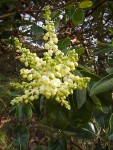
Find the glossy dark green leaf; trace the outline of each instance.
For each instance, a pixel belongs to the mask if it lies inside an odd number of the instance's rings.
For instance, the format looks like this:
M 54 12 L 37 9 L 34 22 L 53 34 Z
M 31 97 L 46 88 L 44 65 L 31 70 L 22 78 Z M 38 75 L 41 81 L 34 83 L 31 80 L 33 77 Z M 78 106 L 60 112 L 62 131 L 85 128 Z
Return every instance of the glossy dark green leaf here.
M 59 40 L 58 45 L 59 49 L 61 50 L 66 54 L 68 50 L 67 49 L 67 48 L 70 44 L 70 38 L 68 36 L 67 38 Z
M 86 99 L 86 89 L 84 88 L 81 90 L 77 89 L 76 92 L 77 108 L 79 108 L 77 109 L 81 108 L 84 103 L 85 103 Z
M 57 128 L 60 128 L 61 129 L 66 127 L 69 123 L 68 110 L 63 107 L 65 106 L 62 106 L 53 100 L 48 100 L 48 102 L 46 104 L 46 114 L 48 122 L 53 126 Z
M 40 145 L 36 147 L 32 150 L 48 150 L 48 148 L 46 146 Z
M 37 25 L 33 25 L 32 27 L 31 25 L 31 31 L 35 34 L 33 35 L 40 36 L 44 33 L 43 27 L 42 29 L 41 27 Z
M 87 70 L 88 71 L 84 70 L 81 70 L 83 71 L 80 71 L 83 76 L 86 77 L 90 77 L 91 79 L 92 80 L 94 81 L 92 82 L 96 82 L 100 80 L 102 78 L 97 75 Z
M 87 90 L 90 97 L 96 106 L 99 111 L 103 111 L 102 106 L 102 105 L 99 98 L 98 97 L 94 95 L 90 95 L 90 89 L 91 88 L 87 87 Z
M 75 10 L 75 11 L 72 17 L 72 21 L 75 26 L 77 26 L 83 23 L 84 19 L 84 11 L 82 9 L 78 8 L 76 9 Z
M 67 127 L 66 130 L 63 131 L 64 133 L 70 136 L 75 136 L 77 138 L 85 140 L 91 140 L 95 138 L 96 136 L 96 132 L 93 124 L 91 123 L 89 123 L 80 128 L 78 128 L 71 126 Z
M 90 96 L 95 104 L 97 108 L 99 111 L 103 111 L 102 105 L 100 101 L 97 96 L 93 95 L 91 96 Z
M 49 150 L 67 150 L 67 143 L 65 138 L 61 137 L 58 138 L 54 139 L 53 139 L 49 142 L 48 149 Z
M 70 121 L 73 126 L 78 127 L 89 122 L 93 115 L 93 113 L 94 107 L 93 102 L 92 102 L 90 97 L 88 97 L 88 94 L 85 102 L 80 109 L 77 109 L 77 105 L 76 98 L 73 94 L 73 99 L 70 99 L 71 103 L 71 110 L 69 111 L 70 117 Z
M 98 97 L 100 101 L 103 106 L 111 106 L 112 102 L 112 94 L 109 90 L 109 92 L 105 92 L 103 93 L 97 94 L 97 98 Z
M 26 147 L 28 143 L 29 139 L 29 133 L 27 127 L 24 125 L 18 125 L 14 130 L 14 134 L 13 143 L 14 147 L 20 150 L 24 150 Z
M 92 95 L 101 93 L 113 90 L 113 74 L 112 74 L 110 75 L 109 75 L 103 78 L 96 83 L 91 89 L 91 93 L 90 94 Z
M 31 119 L 32 115 L 32 109 L 30 104 L 25 104 L 21 103 L 23 104 L 18 104 L 16 108 L 16 116 L 20 119 L 18 120 L 27 119 Z

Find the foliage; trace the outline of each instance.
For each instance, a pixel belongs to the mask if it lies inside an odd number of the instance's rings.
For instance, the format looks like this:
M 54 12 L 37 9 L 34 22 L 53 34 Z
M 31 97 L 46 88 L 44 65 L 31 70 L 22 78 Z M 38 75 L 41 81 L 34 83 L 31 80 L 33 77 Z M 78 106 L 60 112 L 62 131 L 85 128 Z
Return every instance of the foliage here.
M 2 0 L 0 3 L 0 47 L 0 100 L 1 104 L 0 109 L 1 122 L 0 127 L 0 149 L 17 149 L 52 150 L 58 149 L 65 150 L 67 149 L 72 150 L 76 149 L 81 150 L 95 150 L 97 149 L 102 150 L 107 149 L 112 150 L 113 131 L 112 126 L 113 126 L 112 97 L 113 58 L 112 54 L 113 50 L 113 39 L 112 41 L 113 33 L 112 29 L 113 21 L 113 2 L 108 0 L 70 0 L 58 1 L 24 0 Z M 10 101 L 19 95 L 23 95 L 23 91 L 16 90 L 10 86 L 10 83 L 15 82 L 24 82 L 20 77 L 19 70 L 25 66 L 17 60 L 21 57 L 21 53 L 16 52 L 14 44 L 14 37 L 17 37 L 22 44 L 27 50 L 30 49 L 29 54 L 36 53 L 37 58 L 42 59 L 49 46 L 47 44 L 44 48 L 44 41 L 43 37 L 46 31 L 43 27 L 46 22 L 44 20 L 44 8 L 49 4 L 51 11 L 51 17 L 55 25 L 55 28 L 58 39 L 58 47 L 65 55 L 62 57 L 66 57 L 69 52 L 74 49 L 79 58 L 78 67 L 73 71 L 73 75 L 82 78 L 90 77 L 91 79 L 86 89 L 74 89 L 73 94 L 68 95 L 67 101 L 68 101 L 72 110 L 68 110 L 52 99 L 45 100 L 45 97 L 39 96 L 39 101 L 32 101 L 32 103 L 28 104 L 21 103 L 11 107 Z M 26 62 L 25 70 L 29 69 Z M 54 49 L 57 49 L 56 45 L 57 41 L 56 41 Z M 41 71 L 40 67 L 38 71 Z

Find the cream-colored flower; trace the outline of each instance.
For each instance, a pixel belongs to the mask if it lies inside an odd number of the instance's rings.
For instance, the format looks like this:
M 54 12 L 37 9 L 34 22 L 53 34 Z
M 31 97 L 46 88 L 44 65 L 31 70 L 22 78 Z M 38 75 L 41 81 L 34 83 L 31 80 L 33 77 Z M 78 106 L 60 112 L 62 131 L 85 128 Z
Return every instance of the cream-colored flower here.
M 69 102 L 67 101 L 67 97 L 71 94 L 73 94 L 73 90 L 78 89 L 76 88 L 80 89 L 87 86 L 87 82 L 89 82 L 90 78 L 86 77 L 87 78 L 76 76 L 73 73 L 74 69 L 78 66 L 77 60 L 78 62 L 78 54 L 75 53 L 75 50 L 69 51 L 66 55 L 58 49 L 58 46 L 56 45 L 58 41 L 57 35 L 55 33 L 54 23 L 51 21 L 49 8 L 48 5 L 45 9 L 45 17 L 46 19 L 44 29 L 48 32 L 45 34 L 43 39 L 46 41 L 44 47 L 47 51 L 43 54 L 44 58 L 40 58 L 35 54 L 37 53 L 31 53 L 28 49 L 24 48 L 22 48 L 22 45 L 16 37 L 15 40 L 15 45 L 17 49 L 17 53 L 18 52 L 22 54 L 20 57 L 20 61 L 24 63 L 26 67 L 29 67 L 29 69 L 24 68 L 20 70 L 20 73 L 22 77 L 26 80 L 26 82 L 22 82 L 22 84 L 15 84 L 16 89 L 17 88 L 21 88 L 22 89 L 24 94 L 13 99 L 11 102 L 12 105 L 20 103 L 28 103 L 39 99 L 40 95 L 44 96 L 48 99 L 52 97 L 53 98 L 59 103 L 67 109 L 70 110 L 71 108 Z

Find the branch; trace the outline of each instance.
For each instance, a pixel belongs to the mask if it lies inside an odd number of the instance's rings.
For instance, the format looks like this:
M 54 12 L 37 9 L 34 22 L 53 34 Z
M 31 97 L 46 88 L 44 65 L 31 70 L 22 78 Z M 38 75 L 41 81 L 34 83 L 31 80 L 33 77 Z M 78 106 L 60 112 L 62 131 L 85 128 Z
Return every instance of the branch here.
M 0 16 L 0 18 L 1 20 L 6 18 L 9 17 L 13 16 L 17 13 L 15 12 L 19 12 L 19 7 L 21 3 L 22 0 L 18 0 L 16 7 L 16 11 L 7 13 Z
M 11 13 L 7 13 L 0 16 L 0 18 L 1 20 L 6 18 L 9 17 L 13 16 L 17 13 L 15 12 L 9 12 Z
M 35 12 L 41 12 L 45 10 L 40 10 L 34 9 L 36 10 L 30 10 L 29 7 L 25 8 L 25 10 L 19 10 L 19 6 L 21 2 L 21 0 L 20 0 L 17 6 L 17 8 L 16 8 L 18 13 L 28 13 L 32 12 L 30 13 Z M 58 6 L 60 7 L 51 8 L 51 11 L 54 11 L 65 7 L 69 5 L 70 4 L 75 2 L 75 0 L 71 0 L 71 1 L 65 4 Z M 1 20 L 15 15 L 17 13 L 15 12 L 9 12 L 11 13 L 7 13 L 0 16 L 0 18 Z

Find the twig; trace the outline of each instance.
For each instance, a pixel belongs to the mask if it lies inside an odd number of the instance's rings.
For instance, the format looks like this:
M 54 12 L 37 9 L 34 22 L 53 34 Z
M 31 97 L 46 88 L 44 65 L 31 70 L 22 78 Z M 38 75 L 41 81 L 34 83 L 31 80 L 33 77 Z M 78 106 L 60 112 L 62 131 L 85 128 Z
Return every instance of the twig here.
M 3 100 L 0 98 L 0 100 L 6 109 L 6 107 L 7 107 Z
M 9 12 L 11 13 L 7 13 L 0 16 L 0 18 L 1 20 L 8 17 L 14 16 L 16 13 L 17 12 Z

